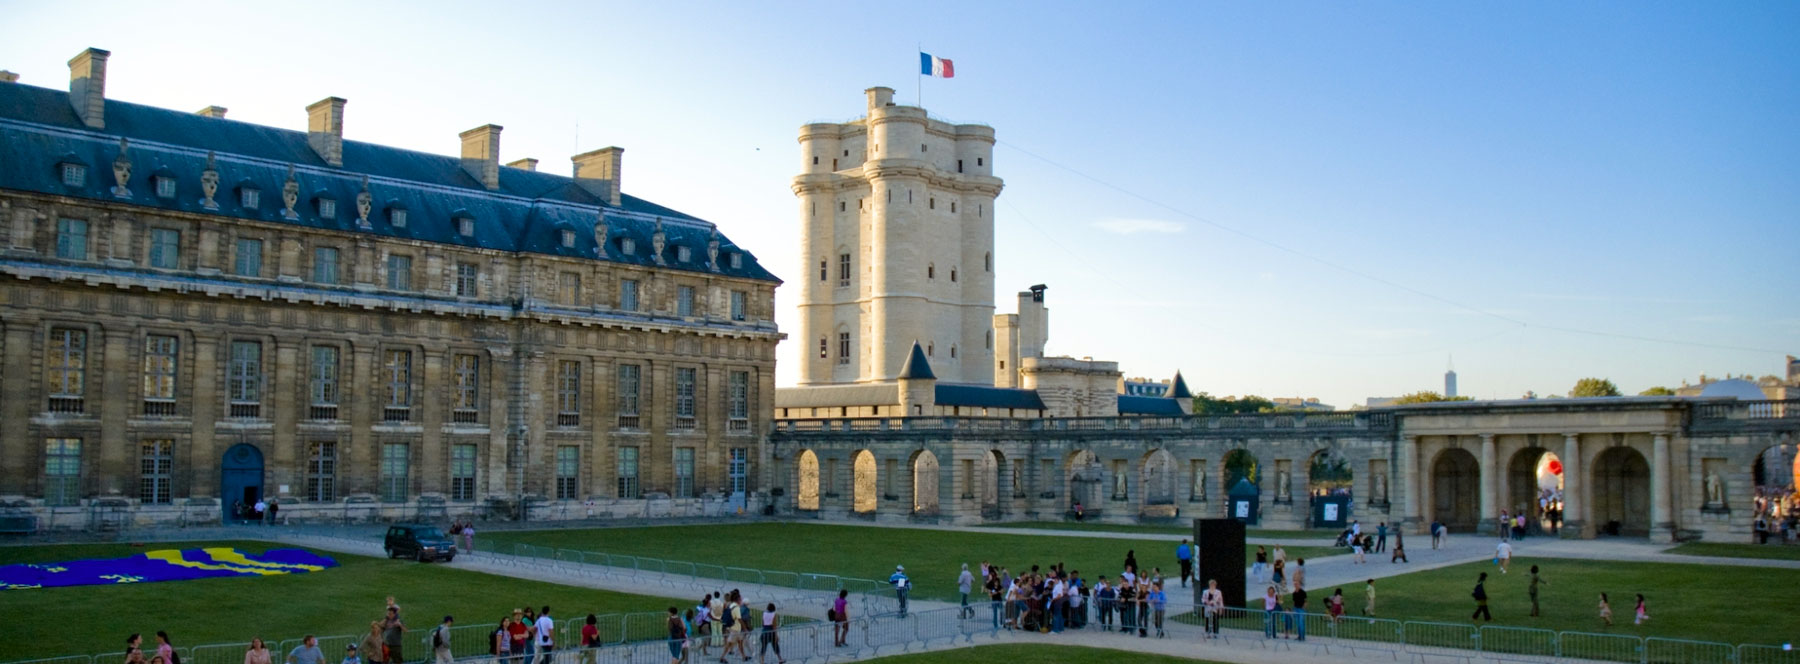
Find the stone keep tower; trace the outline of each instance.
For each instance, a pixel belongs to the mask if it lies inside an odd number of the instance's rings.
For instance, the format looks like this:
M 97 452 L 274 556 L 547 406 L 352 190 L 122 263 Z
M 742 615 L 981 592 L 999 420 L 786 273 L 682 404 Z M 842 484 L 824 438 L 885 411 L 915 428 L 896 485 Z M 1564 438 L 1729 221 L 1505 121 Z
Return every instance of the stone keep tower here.
M 939 381 L 992 385 L 994 381 L 993 204 L 1004 183 L 992 175 L 993 128 L 983 125 L 955 125 L 930 118 L 923 108 L 895 105 L 890 87 L 867 89 L 867 116 L 845 123 L 815 123 L 801 127 L 802 172 L 792 183 L 800 204 L 803 266 L 799 301 L 800 385 L 894 380 L 899 376 L 915 340 L 925 349 Z

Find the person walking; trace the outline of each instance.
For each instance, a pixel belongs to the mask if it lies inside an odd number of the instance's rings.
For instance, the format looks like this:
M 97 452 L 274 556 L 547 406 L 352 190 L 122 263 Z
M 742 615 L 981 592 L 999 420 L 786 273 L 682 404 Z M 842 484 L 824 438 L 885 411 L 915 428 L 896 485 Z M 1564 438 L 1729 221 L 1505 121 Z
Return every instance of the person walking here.
M 762 616 L 762 629 L 759 635 L 760 642 L 758 659 L 758 664 L 762 664 L 765 660 L 767 652 L 772 648 L 777 656 L 779 664 L 786 662 L 781 653 L 778 630 L 781 623 L 774 603 L 768 603 Z M 963 573 L 967 574 L 966 565 Z
M 1166 638 L 1166 633 L 1164 627 L 1164 622 L 1166 614 L 1167 597 L 1161 582 L 1153 585 L 1149 598 L 1149 607 L 1152 612 L 1154 626 L 1157 638 Z
M 1287 587 L 1285 567 L 1285 561 L 1281 560 L 1277 560 L 1273 563 L 1271 575 L 1271 584 L 1281 591 L 1285 592 Z
M 720 592 L 714 591 L 707 606 L 708 616 L 711 626 L 709 637 L 710 645 L 723 648 L 725 644 L 726 632 L 725 611 L 726 605 Z M 710 654 L 705 651 L 703 647 L 703 654 Z
M 1376 532 L 1377 535 L 1373 551 L 1377 553 L 1386 551 L 1387 545 L 1388 528 L 1386 522 L 1379 522 Z
M 1508 540 L 1512 525 L 1512 520 L 1510 514 L 1507 510 L 1502 509 L 1496 522 L 1497 524 L 1499 539 L 1503 542 Z
M 1647 609 L 1646 599 L 1644 595 L 1639 593 L 1636 598 L 1634 625 L 1641 625 L 1650 619 Z
M 266 525 L 266 518 L 268 503 L 264 499 L 259 497 L 254 504 L 255 519 L 259 525 Z
M 1369 617 L 1376 617 L 1376 590 L 1373 578 L 1366 580 L 1365 593 L 1365 606 L 1363 610 L 1363 615 Z
M 969 601 L 970 594 L 973 588 L 974 578 L 966 563 L 963 563 L 957 582 L 961 599 L 961 609 L 958 616 L 963 619 L 968 619 L 974 617 L 974 610 Z
M 1293 587 L 1297 590 L 1302 589 L 1305 584 L 1305 558 L 1297 558 L 1292 573 L 1292 577 Z
M 1390 563 L 1401 562 L 1409 562 L 1404 551 L 1404 542 L 1403 533 L 1398 529 L 1396 529 L 1394 546 L 1390 558 Z
M 488 635 L 490 655 L 494 658 L 495 664 L 511 664 L 511 643 L 509 628 L 512 620 L 510 615 L 504 615 L 497 628 Z
M 907 612 L 907 600 L 910 582 L 908 578 L 904 573 L 904 566 L 897 565 L 894 572 L 887 581 L 895 588 L 898 605 L 898 612 L 901 617 L 905 617 Z
M 510 651 L 514 657 L 513 664 L 529 664 L 527 657 L 529 646 L 532 642 L 531 636 L 532 626 L 527 620 L 523 609 L 514 609 L 510 621 L 507 625 L 510 645 Z M 389 664 L 398 664 L 396 661 Z
M 383 652 L 382 661 L 388 664 L 402 664 L 406 661 L 403 655 L 403 641 L 406 628 L 400 617 L 398 607 L 391 604 L 387 607 L 387 615 L 382 624 L 383 636 Z
M 1334 594 L 1327 599 L 1327 612 L 1330 619 L 1334 625 L 1339 622 L 1344 612 L 1344 599 L 1342 587 L 1334 589 Z
M 1216 639 L 1219 635 L 1219 626 L 1225 609 L 1222 592 L 1218 588 L 1217 579 L 1209 579 L 1207 589 L 1202 594 L 1201 598 L 1204 620 L 1204 631 L 1207 639 Z
M 271 655 L 269 650 L 264 642 L 259 636 L 251 640 L 250 645 L 245 654 L 244 664 L 271 664 Z
M 689 636 L 684 621 L 680 618 L 678 608 L 671 605 L 668 609 L 668 616 L 666 622 L 666 628 L 668 636 L 668 647 L 671 657 L 671 664 L 680 664 L 683 659 L 684 644 Z
M 585 622 L 580 629 L 579 642 L 583 664 L 595 664 L 598 654 L 596 650 L 601 644 L 596 615 L 591 613 L 586 616 Z
M 1351 546 L 1354 556 L 1354 560 L 1353 564 L 1362 564 L 1366 563 L 1365 554 L 1366 545 L 1365 547 L 1366 538 L 1362 536 L 1358 536 L 1351 540 Z
M 371 621 L 368 632 L 361 639 L 359 643 L 359 653 L 366 664 L 384 664 L 383 656 L 383 646 L 381 621 Z M 248 661 L 244 664 L 268 664 L 268 662 L 254 663 Z
M 1276 615 L 1281 609 L 1275 586 L 1271 585 L 1266 587 L 1264 599 L 1265 619 L 1265 638 L 1270 639 L 1276 638 Z
M 1598 607 L 1599 612 L 1599 616 L 1605 626 L 1612 627 L 1612 612 L 1610 608 L 1609 599 L 1606 593 L 1602 592 L 1600 595 L 1600 599 Z
M 1435 550 L 1440 548 L 1445 538 L 1444 525 L 1439 521 L 1434 520 L 1429 527 L 1429 533 L 1431 540 L 1431 548 Z
M 1532 565 L 1529 570 L 1530 576 L 1528 584 L 1528 592 L 1531 606 L 1530 617 L 1540 617 L 1539 602 L 1538 593 L 1540 584 L 1548 586 L 1548 582 L 1543 580 L 1540 575 L 1540 571 L 1538 565 Z
M 1179 570 L 1181 587 L 1186 588 L 1189 580 L 1192 575 L 1193 551 L 1188 539 L 1184 538 L 1181 543 L 1176 549 L 1176 554 Z
M 451 648 L 452 636 L 451 629 L 454 621 L 452 615 L 446 615 L 438 627 L 433 630 L 430 640 L 432 645 L 435 664 L 452 664 L 454 658 Z
M 166 631 L 160 630 L 155 633 L 157 640 L 157 645 L 156 656 L 162 659 L 165 664 L 179 664 L 171 638 Z
M 834 631 L 834 646 L 839 647 L 846 647 L 849 628 L 847 613 L 847 590 L 841 589 L 833 603 L 833 616 L 835 620 Z
M 537 654 L 537 664 L 552 664 L 552 654 L 555 649 L 554 626 L 554 621 L 551 615 L 551 606 L 543 606 L 535 624 L 536 630 L 536 638 L 534 642 Z
M 286 664 L 324 664 L 323 655 L 317 645 L 316 637 L 310 633 L 303 637 L 302 642 L 288 653 L 285 660 Z
M 464 524 L 462 528 L 462 536 L 464 544 L 464 553 L 472 554 L 475 550 L 473 542 L 476 530 L 472 522 Z
M 1497 544 L 1495 561 L 1504 575 L 1508 570 L 1513 551 L 1512 546 L 1506 539 L 1503 539 Z
M 1479 618 L 1489 621 L 1493 621 L 1488 604 L 1488 596 L 1485 590 L 1485 582 L 1487 578 L 1487 573 L 1483 572 L 1479 574 L 1478 580 L 1472 592 L 1472 597 L 1476 603 L 1476 608 L 1470 620 Z
M 1268 565 L 1268 554 L 1264 546 L 1258 544 L 1252 568 L 1252 575 L 1254 580 L 1259 583 L 1267 583 L 1268 581 L 1264 574 Z

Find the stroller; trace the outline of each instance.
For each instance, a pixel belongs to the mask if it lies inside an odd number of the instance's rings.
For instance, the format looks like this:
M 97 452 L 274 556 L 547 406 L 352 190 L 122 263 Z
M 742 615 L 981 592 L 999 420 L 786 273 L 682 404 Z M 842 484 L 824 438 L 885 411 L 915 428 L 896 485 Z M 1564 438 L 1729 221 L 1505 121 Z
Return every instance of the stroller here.
M 1347 528 L 1339 533 L 1332 547 L 1339 548 L 1351 548 L 1353 544 L 1351 540 L 1351 529 Z

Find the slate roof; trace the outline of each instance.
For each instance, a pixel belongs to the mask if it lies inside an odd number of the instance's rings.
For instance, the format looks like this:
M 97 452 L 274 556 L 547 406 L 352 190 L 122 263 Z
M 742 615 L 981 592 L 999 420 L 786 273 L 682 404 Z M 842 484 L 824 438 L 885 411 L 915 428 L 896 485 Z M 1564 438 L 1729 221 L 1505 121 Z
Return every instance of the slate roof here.
M 616 207 L 584 190 L 572 177 L 501 166 L 498 191 L 489 191 L 462 169 L 460 158 L 349 140 L 343 142 L 343 168 L 330 167 L 310 148 L 306 133 L 106 99 L 103 130 L 86 128 L 72 109 L 67 92 L 16 83 L 0 83 L 0 188 L 252 220 L 514 252 L 523 252 L 653 266 L 652 234 L 661 219 L 666 240 L 662 267 L 774 282 L 781 281 L 721 234 L 717 270 L 709 269 L 707 249 L 715 231 L 713 223 L 627 194 Z M 119 138 L 128 138 L 131 163 L 130 199 L 114 197 L 112 163 L 119 154 Z M 202 208 L 200 178 L 212 150 L 221 179 L 216 211 Z M 283 219 L 282 190 L 291 166 L 300 187 L 299 220 Z M 355 201 L 366 176 L 374 204 L 369 228 L 359 228 Z M 88 168 L 83 186 L 64 186 L 59 164 L 72 160 Z M 176 198 L 157 198 L 148 179 L 160 173 L 178 180 Z M 262 193 L 258 209 L 241 207 L 237 189 L 252 186 Z M 475 234 L 467 238 L 456 233 L 455 214 L 475 218 Z M 336 219 L 321 219 L 316 201 L 322 197 L 337 201 Z M 603 215 L 608 225 L 608 247 L 598 246 L 593 228 Z M 389 210 L 397 206 L 408 211 L 404 229 L 389 224 Z M 561 247 L 559 231 L 575 230 L 573 247 Z M 676 261 L 679 246 L 690 248 L 690 261 Z M 634 240 L 635 253 L 621 252 L 623 238 Z M 732 267 L 731 254 L 740 254 L 738 267 Z
M 900 372 L 898 379 L 935 379 L 935 375 L 931 368 L 924 352 L 916 340 L 912 345 L 910 353 Z
M 1035 390 L 1004 388 L 980 385 L 939 383 L 935 387 L 934 404 L 941 406 L 951 406 L 1042 410 L 1046 408 L 1038 394 Z
M 1120 415 L 1157 415 L 1180 416 L 1184 414 L 1181 410 L 1177 400 L 1166 397 L 1155 397 L 1124 395 L 1118 395 L 1117 402 L 1117 410 Z
M 1192 399 L 1192 395 L 1180 372 L 1178 370 L 1169 389 L 1163 396 L 1168 399 Z

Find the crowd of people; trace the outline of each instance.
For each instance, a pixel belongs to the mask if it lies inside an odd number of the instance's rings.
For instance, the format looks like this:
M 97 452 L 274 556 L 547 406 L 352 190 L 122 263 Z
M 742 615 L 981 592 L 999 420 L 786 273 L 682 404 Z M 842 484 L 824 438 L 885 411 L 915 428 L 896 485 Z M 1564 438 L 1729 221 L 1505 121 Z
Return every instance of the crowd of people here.
M 1184 540 L 1176 555 L 1182 574 L 1176 579 L 1166 579 L 1159 566 L 1141 572 L 1133 550 L 1127 552 L 1117 576 L 1097 575 L 1091 584 L 1078 570 L 1069 570 L 1063 562 L 1047 566 L 1034 564 L 1015 573 L 1010 568 L 982 561 L 976 571 L 964 565 L 957 578 L 963 617 L 972 618 L 976 613 L 970 597 L 986 596 L 995 628 L 1044 633 L 1060 633 L 1068 629 L 1084 629 L 1096 621 L 1103 631 L 1115 631 L 1128 636 L 1134 634 L 1141 638 L 1166 638 L 1165 624 L 1168 601 L 1165 585 L 1177 581 L 1184 587 L 1191 578 L 1192 550 Z M 909 580 L 904 579 L 904 569 L 897 566 L 893 583 L 903 611 Z

